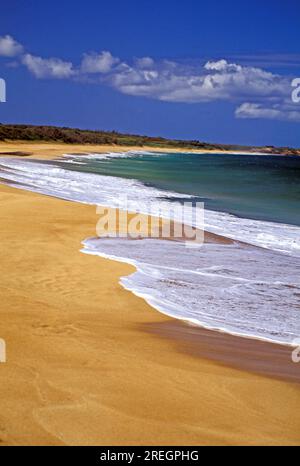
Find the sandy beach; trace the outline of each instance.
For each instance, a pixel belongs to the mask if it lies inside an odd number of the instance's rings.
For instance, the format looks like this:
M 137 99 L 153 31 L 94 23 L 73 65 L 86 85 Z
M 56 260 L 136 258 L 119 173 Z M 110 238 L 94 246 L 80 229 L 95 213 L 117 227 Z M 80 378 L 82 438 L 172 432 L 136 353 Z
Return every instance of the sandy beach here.
M 7 343 L 7 363 L 0 365 L 0 445 L 198 445 L 296 445 L 300 443 L 300 365 L 292 364 L 290 348 L 198 329 L 164 316 L 119 285 L 120 277 L 134 272 L 133 266 L 80 253 L 82 239 L 95 235 L 97 216 L 95 207 L 60 200 L 0 185 L 1 219 L 1 303 L 0 335 Z M 99 146 L 92 147 L 55 144 L 30 144 L 2 143 L 0 152 L 27 152 L 36 157 L 48 158 L 70 152 L 101 151 Z M 125 150 L 103 146 L 103 150 Z

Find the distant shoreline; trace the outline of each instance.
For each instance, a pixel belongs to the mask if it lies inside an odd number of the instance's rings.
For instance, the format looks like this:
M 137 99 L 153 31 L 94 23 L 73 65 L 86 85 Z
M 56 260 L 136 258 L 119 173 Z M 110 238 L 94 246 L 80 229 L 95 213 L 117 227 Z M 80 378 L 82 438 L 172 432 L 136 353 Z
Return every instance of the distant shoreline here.
M 291 154 L 243 151 L 239 150 L 203 149 L 190 149 L 179 147 L 164 147 L 166 148 L 147 146 L 132 146 L 101 144 L 77 144 L 53 142 L 6 141 L 0 141 L 0 157 L 21 157 L 48 159 L 53 159 L 68 154 L 75 154 L 82 155 L 95 153 L 118 152 L 139 151 L 162 152 L 176 153 L 180 152 L 205 154 L 225 154 L 248 155 L 259 155 L 264 156 L 268 155 L 281 156 L 299 156 L 300 154 Z
M 20 143 L 39 144 L 43 143 L 52 144 L 68 144 L 72 146 L 114 146 L 124 148 L 135 147 L 141 150 L 148 148 L 152 150 L 164 151 L 166 150 L 170 151 L 174 150 L 187 151 L 229 153 L 283 155 L 300 155 L 300 148 L 284 147 L 277 147 L 270 145 L 257 146 L 238 144 L 230 144 L 212 143 L 196 140 L 190 140 L 172 139 L 142 135 L 120 133 L 115 131 L 87 130 L 76 128 L 49 126 L 4 124 L 0 124 L 0 143 Z

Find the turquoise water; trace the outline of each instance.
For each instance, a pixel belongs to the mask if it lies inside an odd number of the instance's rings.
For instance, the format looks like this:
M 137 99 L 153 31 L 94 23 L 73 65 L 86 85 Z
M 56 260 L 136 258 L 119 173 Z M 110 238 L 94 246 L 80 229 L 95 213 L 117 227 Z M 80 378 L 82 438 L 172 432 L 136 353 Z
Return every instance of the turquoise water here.
M 137 154 L 126 158 L 114 157 L 104 159 L 80 158 L 80 171 L 120 177 L 130 179 L 134 178 L 150 186 L 169 191 L 192 195 L 198 200 L 204 201 L 207 209 L 229 213 L 246 218 L 284 223 L 300 226 L 300 157 L 223 154 L 199 154 L 177 153 L 175 154 Z M 65 168 L 78 170 L 78 166 L 66 163 Z

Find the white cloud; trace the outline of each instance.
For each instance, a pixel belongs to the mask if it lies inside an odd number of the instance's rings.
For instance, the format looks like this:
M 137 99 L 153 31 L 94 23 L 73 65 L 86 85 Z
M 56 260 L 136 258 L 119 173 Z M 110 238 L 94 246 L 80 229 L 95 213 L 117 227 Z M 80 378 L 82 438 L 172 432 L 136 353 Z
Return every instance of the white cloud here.
M 239 103 L 235 113 L 237 118 L 261 118 L 277 120 L 300 121 L 300 110 L 291 102 L 291 81 L 290 77 L 272 73 L 256 67 L 250 67 L 228 62 L 224 59 L 216 61 L 208 61 L 204 66 L 184 65 L 179 63 L 166 61 L 158 62 L 151 61 L 146 69 L 137 60 L 133 66 L 123 63 L 107 76 L 106 82 L 122 93 L 138 96 L 143 96 L 159 100 L 173 102 L 198 103 L 221 100 Z
M 47 59 L 36 56 L 29 54 L 27 54 L 22 57 L 22 62 L 28 69 L 32 73 L 38 78 L 52 78 L 59 79 L 68 78 L 72 77 L 75 73 L 72 63 L 64 61 L 58 58 L 51 58 Z
M 143 58 L 136 59 L 136 63 L 138 68 L 145 69 L 153 67 L 154 63 L 154 60 L 150 57 L 141 57 Z
M 109 81 L 113 87 L 126 94 L 144 96 L 165 101 L 194 103 L 218 100 L 227 100 L 234 101 L 254 99 L 280 99 L 290 91 L 290 83 L 287 78 L 267 72 L 259 68 L 241 66 L 233 63 L 229 63 L 225 60 L 220 60 L 216 62 L 207 62 L 203 67 L 197 66 L 186 66 L 165 61 L 152 64 L 151 70 L 142 69 L 138 66 L 125 66 L 117 68 L 109 77 Z
M 208 61 L 204 66 L 205 69 L 209 71 L 242 71 L 242 67 L 239 65 L 233 63 L 229 63 L 224 59 L 220 59 L 222 60 L 214 61 Z
M 109 51 L 102 51 L 100 54 L 92 53 L 84 55 L 81 65 L 81 71 L 84 73 L 101 73 L 105 74 L 110 72 L 115 64 L 119 64 L 120 60 L 112 55 Z
M 135 59 L 130 63 L 123 62 L 108 51 L 92 52 L 84 55 L 80 65 L 76 68 L 71 62 L 56 58 L 45 58 L 32 55 L 28 53 L 23 55 L 23 46 L 8 35 L 0 38 L 0 55 L 10 57 L 20 55 L 15 63 L 23 63 L 32 74 L 38 78 L 71 79 L 90 80 L 92 75 L 94 81 L 110 86 L 122 93 L 137 96 L 142 96 L 153 99 L 170 102 L 197 103 L 216 101 L 224 101 L 235 102 L 237 106 L 235 113 L 236 118 L 261 118 L 277 120 L 300 121 L 300 108 L 291 102 L 291 77 L 270 72 L 260 67 L 248 66 L 229 62 L 225 59 L 213 60 L 208 61 L 204 64 L 164 60 L 156 61 L 152 58 L 147 56 Z
M 237 118 L 266 119 L 288 121 L 300 122 L 300 109 L 298 111 L 286 105 L 282 105 L 277 104 L 272 107 L 265 107 L 261 104 L 253 103 L 243 103 L 236 109 L 235 114 Z
M 5 35 L 7 36 L 0 36 L 0 56 L 11 57 L 17 56 L 17 55 L 21 54 L 23 50 L 23 46 L 17 42 L 14 38 L 9 35 Z

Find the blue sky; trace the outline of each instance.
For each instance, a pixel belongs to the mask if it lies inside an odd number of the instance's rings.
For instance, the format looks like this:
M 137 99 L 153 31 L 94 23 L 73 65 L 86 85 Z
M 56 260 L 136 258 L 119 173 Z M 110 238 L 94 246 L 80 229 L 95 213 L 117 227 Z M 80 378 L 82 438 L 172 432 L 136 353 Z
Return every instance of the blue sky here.
M 211 0 L 159 1 L 93 1 L 77 2 L 57 0 L 39 2 L 10 0 L 1 5 L 0 46 L 0 77 L 7 81 L 7 103 L 0 103 L 0 122 L 61 125 L 181 138 L 199 139 L 212 142 L 300 146 L 300 105 L 291 101 L 291 80 L 300 76 L 300 5 L 298 0 L 232 1 Z

